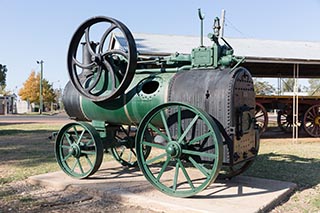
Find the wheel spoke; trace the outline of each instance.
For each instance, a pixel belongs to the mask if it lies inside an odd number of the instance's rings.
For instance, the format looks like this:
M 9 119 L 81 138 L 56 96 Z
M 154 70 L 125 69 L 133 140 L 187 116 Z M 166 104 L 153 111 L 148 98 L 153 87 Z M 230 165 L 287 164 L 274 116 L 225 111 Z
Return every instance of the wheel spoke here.
M 86 27 L 85 33 L 85 37 L 87 49 L 88 49 L 90 54 L 92 55 L 90 56 L 95 55 L 95 53 L 93 49 L 91 47 L 91 42 L 89 37 L 89 33 L 90 27 L 88 27 L 87 29 Z
M 72 167 L 71 166 L 71 171 L 74 172 L 75 172 L 75 169 L 78 161 L 77 160 L 79 159 L 76 159 Z
M 199 115 L 196 115 L 187 127 L 180 138 L 179 137 L 178 143 L 182 143 L 183 140 L 191 129 L 198 119 L 199 117 Z
M 63 161 L 66 162 L 72 155 L 72 153 L 68 153 L 68 155 L 63 158 Z
M 147 166 L 148 165 L 149 165 L 154 162 L 161 159 L 166 156 L 167 156 L 167 153 L 163 153 L 163 154 L 157 156 L 152 158 L 153 159 L 150 159 L 145 162 Z
M 77 163 L 80 169 L 81 173 L 84 173 L 84 171 L 80 162 L 79 158 L 75 159 L 77 160 Z
M 86 154 L 85 157 L 87 161 L 90 166 L 90 168 L 93 168 L 94 166 L 91 161 L 90 159 Z
M 176 165 L 175 172 L 173 182 L 173 187 L 172 187 L 175 192 L 177 188 L 178 177 L 179 171 L 179 163 L 177 160 Z
M 182 125 L 181 122 L 182 121 L 181 118 L 181 106 L 178 106 L 177 113 L 178 113 L 177 120 L 177 129 L 178 127 L 177 132 L 177 138 L 180 138 L 181 136 Z
M 130 150 L 132 155 L 133 154 L 135 156 L 136 156 L 136 152 L 135 151 L 131 146 Z
M 75 58 L 73 57 L 72 61 L 73 59 L 73 65 L 77 65 L 79 67 L 83 69 L 89 69 L 94 67 L 95 65 L 95 63 L 93 62 L 89 64 L 84 64 L 80 62 Z
M 170 141 L 167 135 L 166 135 L 153 125 L 150 123 L 148 125 L 149 129 L 150 128 L 159 135 L 166 139 L 166 141 Z
M 80 136 L 77 141 L 76 143 L 79 144 L 80 143 L 82 139 L 84 134 L 86 131 L 84 128 L 82 132 L 81 132 Z
M 168 126 L 165 115 L 164 111 L 162 111 L 164 110 L 160 111 L 160 113 L 162 121 L 164 127 L 169 140 L 167 141 L 169 141 L 173 140 L 171 138 L 171 136 Z
M 70 139 L 71 135 L 67 133 L 64 133 L 65 139 L 66 137 L 68 144 L 69 142 L 70 147 L 73 143 L 74 142 Z
M 167 158 L 160 171 L 157 177 L 158 182 L 159 181 L 164 172 L 168 165 L 171 159 L 171 156 L 167 156 Z
M 89 76 L 87 76 L 87 82 L 90 79 L 90 84 L 87 85 L 89 86 L 83 89 L 89 94 L 94 94 L 92 93 L 97 91 L 92 89 L 97 89 L 96 87 L 101 77 L 102 71 L 100 66 L 97 71 L 90 76 L 92 78 L 89 78 Z
M 89 146 L 95 141 L 92 139 L 88 141 L 86 145 Z
M 190 156 L 188 157 L 190 158 L 188 158 L 191 163 L 204 175 L 208 178 L 210 175 L 210 171 L 202 165 L 198 163 Z
M 69 149 L 71 146 L 62 145 L 61 148 L 64 149 Z
M 115 29 L 116 29 L 116 25 L 115 25 L 112 23 L 111 25 L 105 32 L 101 38 L 100 42 L 99 43 L 99 53 L 102 53 L 103 49 L 104 43 L 109 34 Z
M 186 154 L 199 156 L 203 157 L 216 158 L 216 155 L 212 153 L 203 152 L 190 150 L 183 149 L 182 152 L 182 153 Z
M 116 80 L 114 72 L 111 65 L 110 64 L 105 58 L 103 61 L 103 63 L 105 67 L 105 71 L 108 71 L 108 75 L 109 73 L 112 80 L 111 81 L 112 84 L 111 87 L 111 91 L 114 91 L 116 88 Z
M 194 189 L 195 188 L 187 172 L 180 159 L 177 159 L 177 163 L 178 162 L 181 169 L 184 175 L 187 180 L 187 181 L 192 189 Z
M 79 137 L 77 129 L 75 125 L 73 126 L 73 130 L 75 134 L 77 139 L 79 139 Z
M 128 158 L 128 162 L 131 162 L 132 156 L 132 152 L 130 150 Z
M 211 133 L 210 131 L 206 133 L 191 140 L 188 144 L 189 145 L 191 145 L 199 141 L 201 141 L 205 139 L 206 138 L 210 137 L 212 135 L 212 131 Z
M 156 148 L 165 150 L 166 148 L 166 147 L 160 144 L 148 142 L 147 141 L 143 141 L 142 144 L 143 145 L 154 147 Z
M 121 158 L 126 148 L 125 146 L 121 146 L 121 148 L 119 156 Z

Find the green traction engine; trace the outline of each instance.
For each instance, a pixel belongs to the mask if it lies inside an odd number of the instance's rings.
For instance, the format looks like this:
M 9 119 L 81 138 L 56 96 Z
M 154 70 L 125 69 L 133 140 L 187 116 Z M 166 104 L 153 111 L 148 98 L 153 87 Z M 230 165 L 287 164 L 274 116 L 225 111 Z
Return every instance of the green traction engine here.
M 55 150 L 56 158 L 62 170 L 69 176 L 80 179 L 89 177 L 99 169 L 105 153 L 111 153 L 114 158 L 124 166 L 138 166 L 147 180 L 158 190 L 171 196 L 182 197 L 190 197 L 203 190 L 219 177 L 230 178 L 241 173 L 249 167 L 258 153 L 259 142 L 255 120 L 255 96 L 252 77 L 247 69 L 238 66 L 242 60 L 233 56 L 233 49 L 223 38 L 219 38 L 219 18 L 215 19 L 213 33 L 208 35 L 212 42 L 212 46 L 203 46 L 201 37 L 201 45 L 193 49 L 190 54 L 175 54 L 162 56 L 139 54 L 139 43 L 137 38 L 137 47 L 132 34 L 124 24 L 113 18 L 98 16 L 85 21 L 74 33 L 68 50 L 67 63 L 70 80 L 64 90 L 63 100 L 66 112 L 74 121 L 62 127 L 56 138 Z M 200 21 L 204 19 L 199 11 Z M 223 45 L 219 45 L 219 40 L 223 40 Z

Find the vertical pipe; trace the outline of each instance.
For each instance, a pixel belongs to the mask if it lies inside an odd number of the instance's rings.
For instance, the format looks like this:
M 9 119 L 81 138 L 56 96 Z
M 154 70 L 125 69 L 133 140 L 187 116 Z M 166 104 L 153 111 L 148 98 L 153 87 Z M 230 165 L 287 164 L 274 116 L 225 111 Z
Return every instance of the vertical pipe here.
M 220 38 L 224 36 L 224 32 L 225 22 L 225 17 L 226 11 L 223 9 L 222 8 L 221 15 L 221 23 L 220 34 Z
M 204 15 L 202 15 L 201 10 L 202 9 L 198 8 L 198 14 L 201 24 L 201 34 L 200 38 L 201 36 L 200 40 L 201 38 L 200 43 L 201 43 L 200 46 L 203 47 L 203 25 Z

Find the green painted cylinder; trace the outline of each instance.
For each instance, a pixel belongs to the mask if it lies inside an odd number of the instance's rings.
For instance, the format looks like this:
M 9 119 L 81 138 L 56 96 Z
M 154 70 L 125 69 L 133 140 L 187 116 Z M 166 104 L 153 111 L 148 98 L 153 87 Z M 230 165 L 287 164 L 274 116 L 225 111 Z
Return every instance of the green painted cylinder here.
M 75 88 L 73 88 L 71 84 L 67 86 L 64 92 L 64 102 L 66 110 L 70 117 L 77 120 L 85 120 L 92 121 L 90 120 L 104 121 L 110 124 L 125 124 L 129 125 L 138 124 L 146 114 L 153 108 L 168 101 L 168 89 L 170 81 L 176 73 L 162 73 L 146 73 L 136 74 L 130 85 L 124 94 L 114 100 L 102 102 L 94 102 L 79 95 Z M 77 110 L 73 109 L 77 108 Z

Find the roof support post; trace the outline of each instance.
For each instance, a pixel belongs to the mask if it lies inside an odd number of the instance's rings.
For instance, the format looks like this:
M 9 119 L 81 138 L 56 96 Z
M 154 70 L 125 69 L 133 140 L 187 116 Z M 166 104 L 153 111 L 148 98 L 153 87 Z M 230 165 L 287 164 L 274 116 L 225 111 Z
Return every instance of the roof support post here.
M 293 143 L 298 142 L 298 134 L 299 110 L 299 104 L 298 102 L 299 98 L 298 89 L 299 68 L 299 64 L 294 64 L 293 69 L 294 88 L 293 95 L 293 107 L 292 105 L 293 113 L 293 126 L 292 124 L 293 130 L 292 139 Z

